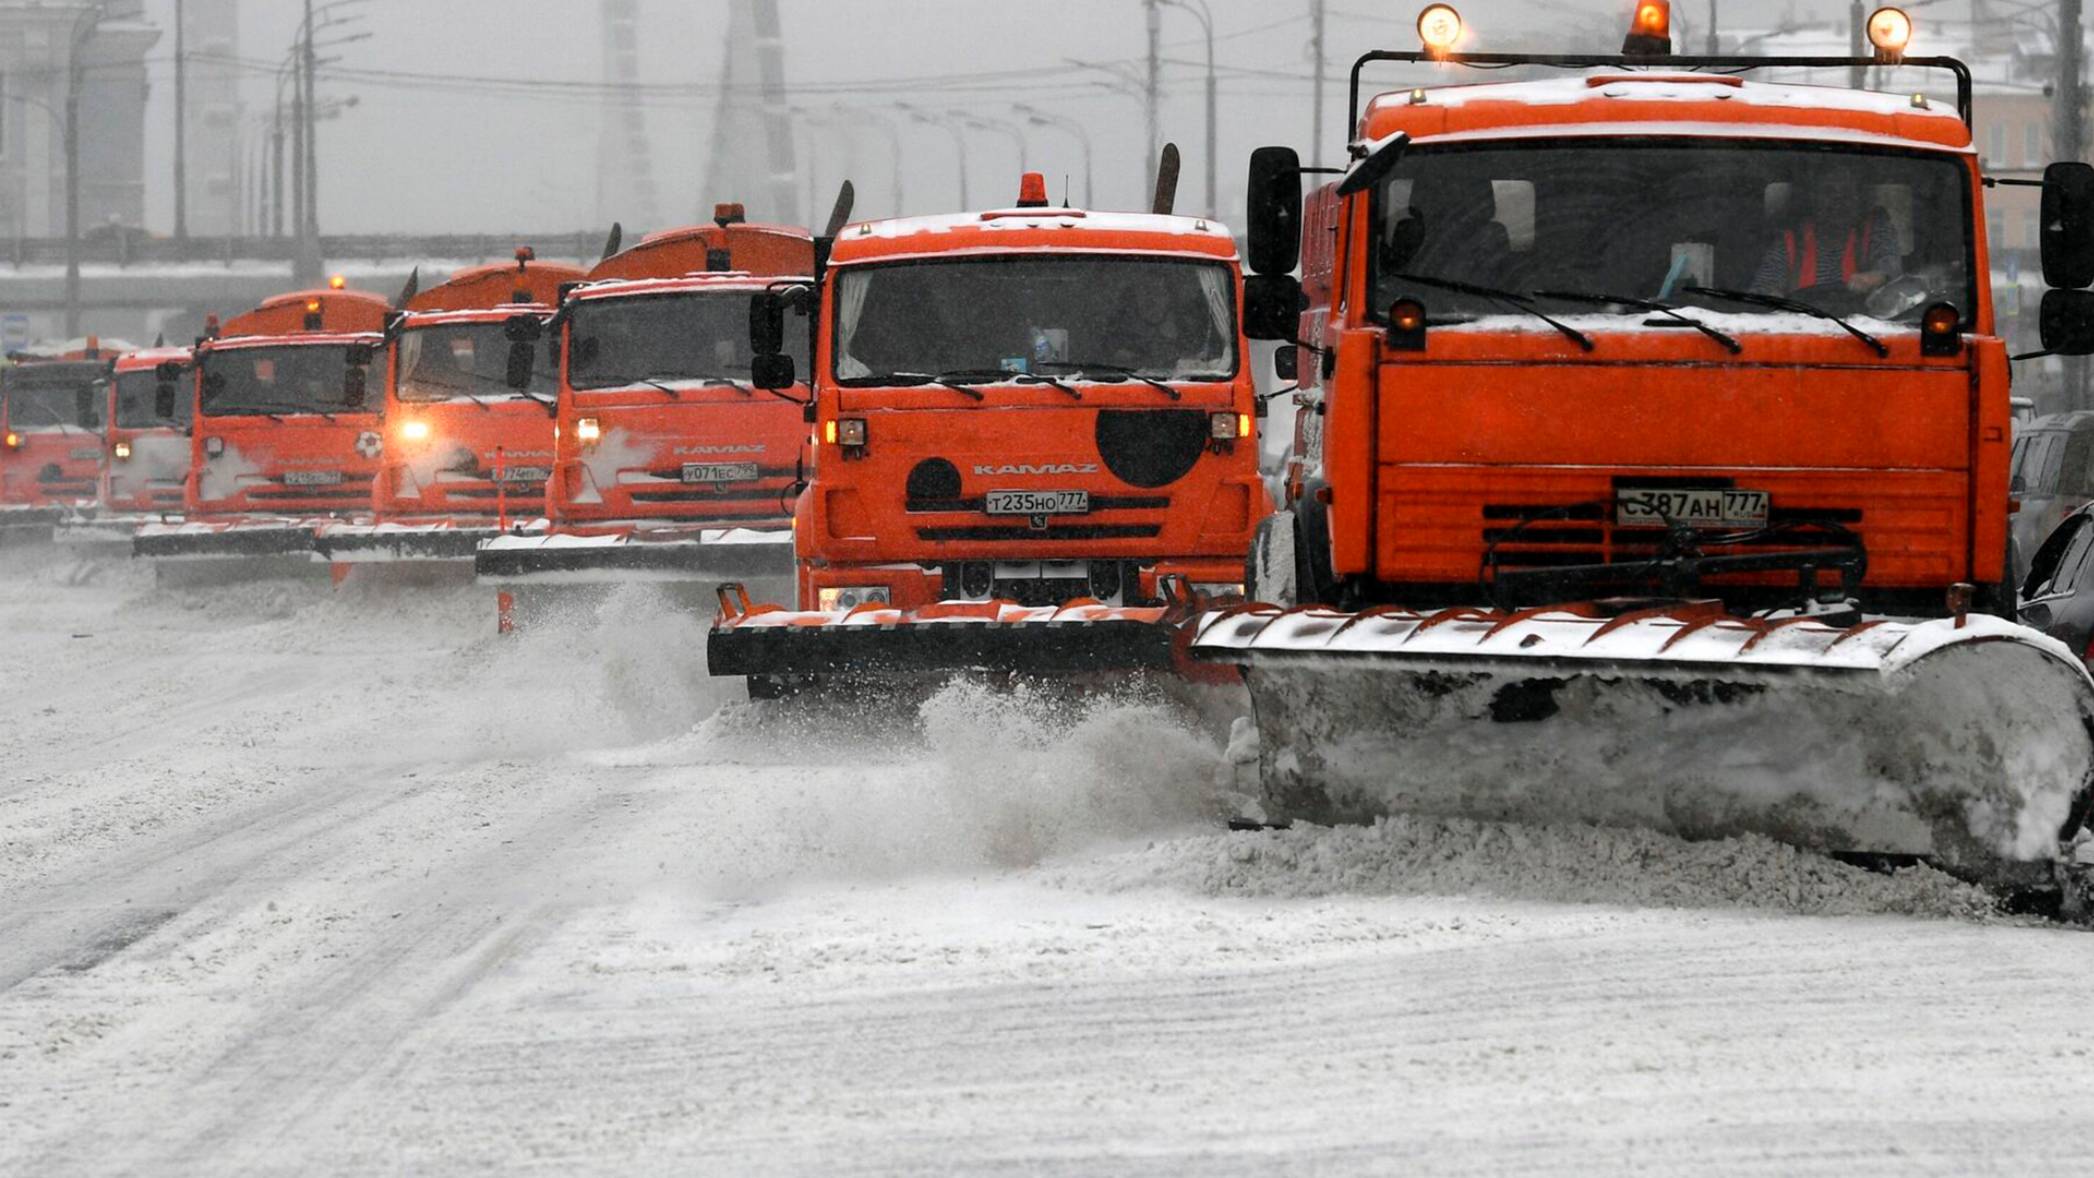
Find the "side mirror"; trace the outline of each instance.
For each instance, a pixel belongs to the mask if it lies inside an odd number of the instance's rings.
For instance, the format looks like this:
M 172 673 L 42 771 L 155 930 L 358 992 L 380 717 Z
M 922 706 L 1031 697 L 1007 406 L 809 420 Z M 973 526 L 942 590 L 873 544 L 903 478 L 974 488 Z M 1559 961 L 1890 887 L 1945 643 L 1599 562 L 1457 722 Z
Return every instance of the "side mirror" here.
M 2041 190 L 2040 225 L 2041 261 L 2045 285 L 2055 288 L 2076 290 L 2094 283 L 2094 166 L 2079 162 L 2057 162 L 2046 167 Z
M 1402 160 L 1407 152 L 1409 141 L 1408 134 L 1398 133 L 1383 143 L 1354 166 L 1350 173 L 1339 182 L 1335 193 L 1342 198 L 1373 187 L 1387 177 Z
M 361 409 L 367 402 L 368 391 L 366 370 L 363 366 L 352 365 L 344 370 L 343 399 L 344 407 L 350 409 Z
M 1244 284 L 1244 332 L 1251 339 L 1293 341 L 1300 332 L 1299 320 L 1303 309 L 1301 286 L 1296 279 L 1285 273 L 1260 273 L 1246 277 Z
M 519 391 L 527 389 L 532 382 L 535 370 L 535 341 L 512 339 L 508 350 L 505 372 L 505 383 L 507 387 Z
M 504 334 L 506 339 L 513 343 L 534 343 L 544 334 L 542 321 L 534 315 L 515 315 L 504 320 Z
M 1277 350 L 1273 356 L 1273 370 L 1275 377 L 1281 380 L 1293 381 L 1299 379 L 1298 347 L 1288 346 Z
M 779 352 L 758 353 L 751 358 L 751 382 L 755 387 L 768 390 L 778 390 L 788 388 L 795 383 L 796 375 L 793 357 Z
M 2039 310 L 2039 331 L 2042 347 L 2048 353 L 2069 356 L 2094 355 L 2094 292 L 2079 290 L 2054 289 L 2045 292 Z
M 1302 205 L 1299 153 L 1288 147 L 1265 147 L 1254 150 L 1250 158 L 1247 193 L 1247 263 L 1253 274 L 1287 274 L 1299 263 Z
M 782 352 L 784 333 L 784 300 L 775 292 L 765 292 L 751 298 L 749 305 L 749 339 L 752 352 L 760 356 Z
M 173 380 L 161 379 L 156 385 L 154 405 L 154 412 L 157 419 L 164 422 L 171 422 L 175 418 L 177 394 L 177 385 Z

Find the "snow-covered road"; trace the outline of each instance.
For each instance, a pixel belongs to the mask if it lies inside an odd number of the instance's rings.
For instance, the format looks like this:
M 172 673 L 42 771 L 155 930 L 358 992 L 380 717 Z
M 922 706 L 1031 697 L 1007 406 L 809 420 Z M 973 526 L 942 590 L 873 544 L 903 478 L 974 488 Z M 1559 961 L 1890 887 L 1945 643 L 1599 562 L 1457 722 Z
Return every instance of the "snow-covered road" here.
M 634 597 L 561 629 L 497 640 L 485 593 L 272 584 L 168 591 L 128 564 L 8 550 L 0 569 L 0 1173 L 712 1172 L 1459 1172 L 2068 1173 L 2093 1163 L 2094 1033 L 2088 1030 L 2094 938 L 1986 914 L 1981 896 L 1934 875 L 1871 876 L 1758 842 L 1688 845 L 1642 835 L 1398 822 L 1372 829 L 1226 835 L 1214 823 L 1219 744 L 1147 704 L 1103 701 L 1044 719 L 1038 700 L 948 689 L 908 731 L 874 740 L 827 717 L 763 718 L 703 677 L 701 625 Z

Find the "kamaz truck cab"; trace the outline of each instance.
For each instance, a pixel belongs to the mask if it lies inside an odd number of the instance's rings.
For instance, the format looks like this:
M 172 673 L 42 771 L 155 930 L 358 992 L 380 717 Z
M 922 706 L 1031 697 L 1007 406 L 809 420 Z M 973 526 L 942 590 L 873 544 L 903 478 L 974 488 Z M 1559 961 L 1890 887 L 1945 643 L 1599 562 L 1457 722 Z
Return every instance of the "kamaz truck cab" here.
M 106 437 L 109 454 L 99 496 L 104 511 L 118 517 L 150 517 L 163 519 L 181 514 L 191 452 L 188 430 L 194 399 L 177 391 L 190 380 L 191 349 L 184 347 L 156 347 L 127 352 L 117 357 L 109 394 Z M 163 404 L 173 410 L 163 416 Z
M 977 668 L 1047 671 L 1169 665 L 1172 639 L 1160 620 L 1171 598 L 1239 595 L 1250 535 L 1270 508 L 1257 467 L 1256 402 L 1238 311 L 1241 284 L 1235 241 L 1226 226 L 1204 218 L 1051 207 L 1040 174 L 1025 175 L 1014 207 L 847 225 L 837 237 L 817 291 L 780 294 L 773 306 L 812 302 L 820 309 L 812 379 L 817 457 L 796 521 L 799 609 L 748 612 L 735 600 L 709 641 L 712 673 L 750 675 L 752 690 L 787 679 L 880 671 L 934 675 Z M 772 352 L 758 382 L 782 384 L 799 360 Z M 757 323 L 772 345 L 793 334 L 777 319 Z
M 0 505 L 19 510 L 70 511 L 93 507 L 106 453 L 103 434 L 114 351 L 106 350 L 93 338 L 62 350 L 18 354 L 0 373 Z
M 470 268 L 429 289 L 414 291 L 387 326 L 384 361 L 383 458 L 372 488 L 373 523 L 332 525 L 320 531 L 319 549 L 331 559 L 365 562 L 404 559 L 472 560 L 478 544 L 512 525 L 542 519 L 553 464 L 556 365 L 541 331 L 559 302 L 562 287 L 582 279 L 580 267 L 540 262 L 528 247 L 519 249 L 514 263 Z
M 556 431 L 545 505 L 550 526 L 499 537 L 482 546 L 477 563 L 482 576 L 507 581 L 641 577 L 683 580 L 753 575 L 790 575 L 790 516 L 803 476 L 804 392 L 758 389 L 750 381 L 749 303 L 779 281 L 805 282 L 813 267 L 813 238 L 799 227 L 748 223 L 737 204 L 717 207 L 714 224 L 663 231 L 604 259 L 567 295 L 550 327 L 559 364 Z
M 268 300 L 196 343 L 193 361 L 191 448 L 183 525 L 141 527 L 132 551 L 143 557 L 191 557 L 313 554 L 318 530 L 332 522 L 368 515 L 384 446 L 379 420 L 380 391 L 371 387 L 370 374 L 384 347 L 383 329 L 392 306 L 381 296 L 345 289 L 337 278 L 327 288 L 287 293 Z

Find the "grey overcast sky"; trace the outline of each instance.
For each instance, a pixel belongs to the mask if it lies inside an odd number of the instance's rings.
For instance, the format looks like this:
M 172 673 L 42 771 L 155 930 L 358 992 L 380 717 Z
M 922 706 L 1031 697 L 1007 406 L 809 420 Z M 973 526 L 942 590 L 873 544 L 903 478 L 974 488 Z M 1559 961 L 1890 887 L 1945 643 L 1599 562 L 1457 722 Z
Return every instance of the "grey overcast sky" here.
M 612 216 L 640 230 L 614 176 L 599 210 L 597 168 L 601 99 L 542 86 L 603 81 L 599 0 L 359 0 L 353 25 L 321 35 L 371 34 L 334 51 L 357 78 L 321 81 L 322 98 L 355 96 L 356 106 L 321 126 L 321 223 L 326 232 L 552 231 L 591 227 Z M 781 0 L 787 77 L 796 101 L 817 109 L 843 104 L 894 119 L 901 127 L 906 212 L 947 210 L 957 202 L 951 133 L 895 114 L 894 102 L 1006 121 L 1019 101 L 1080 121 L 1093 139 L 1100 206 L 1140 204 L 1147 139 L 1138 100 L 1108 88 L 1113 75 L 1072 61 L 1133 70 L 1146 52 L 1142 0 Z M 1221 213 L 1231 214 L 1248 150 L 1268 141 L 1308 148 L 1311 103 L 1308 0 L 1210 0 L 1218 40 Z M 1473 0 L 1461 6 L 1481 45 L 1605 49 L 1617 46 L 1632 0 Z M 735 193 L 701 187 L 715 98 L 696 92 L 649 95 L 645 111 L 665 223 L 681 223 Z M 641 0 L 641 83 L 702 87 L 721 79 L 727 0 Z M 1203 207 L 1204 45 L 1198 18 L 1183 7 L 1163 8 L 1164 133 L 1186 152 L 1180 209 Z M 1417 4 L 1330 0 L 1326 152 L 1341 140 L 1345 66 L 1364 48 L 1410 46 Z M 889 214 L 891 181 L 884 138 L 858 145 L 856 160 L 843 130 L 814 130 L 816 182 L 825 195 L 848 170 L 858 182 L 861 214 Z M 155 49 L 147 160 L 149 224 L 163 232 L 170 222 L 171 35 Z M 242 0 L 240 57 L 262 64 L 281 59 L 299 24 L 299 0 Z M 1016 193 L 1017 147 L 1007 133 L 966 131 L 974 205 Z M 1720 0 L 1723 26 L 1765 28 L 1781 19 L 1844 19 L 1842 0 Z M 1065 130 L 1025 128 L 1029 160 L 1060 197 L 1065 176 L 1082 199 L 1079 141 Z M 274 87 L 263 64 L 243 86 L 250 135 L 267 119 Z M 1698 37 L 1708 0 L 1679 0 L 1675 20 Z M 174 0 L 146 0 L 148 16 L 170 22 Z M 492 89 L 442 80 L 497 77 L 518 83 Z M 852 94 L 849 83 L 918 83 Z

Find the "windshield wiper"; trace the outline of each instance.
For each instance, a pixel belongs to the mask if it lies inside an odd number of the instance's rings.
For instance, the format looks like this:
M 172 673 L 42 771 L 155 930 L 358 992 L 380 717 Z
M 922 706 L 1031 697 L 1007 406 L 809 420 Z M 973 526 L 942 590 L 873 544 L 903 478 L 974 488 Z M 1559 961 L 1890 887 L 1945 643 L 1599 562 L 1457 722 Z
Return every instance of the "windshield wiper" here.
M 417 378 L 407 382 L 411 385 L 449 390 L 465 397 L 484 411 L 491 411 L 491 407 L 482 399 L 468 391 L 467 386 L 451 382 L 434 380 L 425 378 Z
M 1691 327 L 1721 345 L 1733 356 L 1744 350 L 1735 338 L 1705 323 L 1682 314 L 1673 305 L 1654 300 L 1603 294 L 1567 291 L 1534 291 L 1535 298 L 1600 305 L 1621 305 L 1662 314 L 1673 320 Z
M 1076 400 L 1083 400 L 1083 395 L 1080 390 L 1053 377 L 1042 374 L 1025 373 L 1012 375 L 1011 379 L 1016 383 L 1027 385 L 1042 385 L 1052 387 Z
M 1109 363 L 1089 361 L 1045 361 L 1041 364 L 1073 371 L 1080 379 L 1085 373 L 1093 371 L 1112 373 L 1133 381 L 1146 384 L 1163 393 L 1174 401 L 1182 399 L 1180 391 L 1161 381 L 1142 374 L 1132 367 Z
M 1582 350 L 1589 352 L 1596 346 L 1587 335 L 1539 310 L 1531 297 L 1516 292 L 1458 281 L 1404 273 L 1397 273 L 1389 276 L 1395 280 L 1493 300 L 1535 316 L 1580 346 Z
M 285 419 L 278 414 L 304 415 L 313 414 L 321 416 L 331 423 L 336 421 L 335 415 L 313 406 L 294 405 L 272 402 L 239 404 L 220 408 L 220 415 L 235 414 L 260 414 L 280 423 Z
M 1891 351 L 1880 339 L 1857 327 L 1840 316 L 1809 303 L 1791 298 L 1754 292 L 1691 285 L 1683 288 L 1690 293 L 1721 299 L 1800 313 L 1833 322 L 1869 347 L 1881 358 L 1887 358 Z
M 841 379 L 837 382 L 844 387 L 872 387 L 884 385 L 911 384 L 924 384 L 937 385 L 960 393 L 976 401 L 983 401 L 986 396 L 980 390 L 955 380 L 924 372 L 888 372 Z

